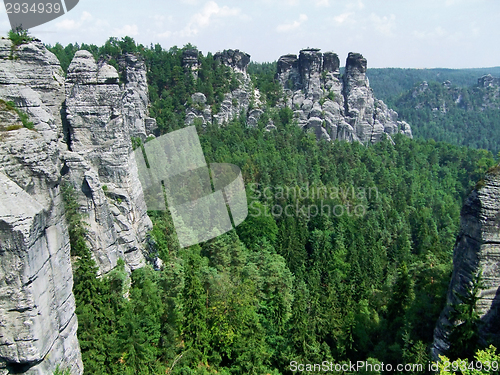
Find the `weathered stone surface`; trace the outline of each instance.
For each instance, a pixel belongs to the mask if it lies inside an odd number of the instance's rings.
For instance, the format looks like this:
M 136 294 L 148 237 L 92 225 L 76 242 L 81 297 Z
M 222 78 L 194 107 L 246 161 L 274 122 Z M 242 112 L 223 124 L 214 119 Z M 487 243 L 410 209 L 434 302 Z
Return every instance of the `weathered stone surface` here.
M 397 113 L 389 108 L 381 101 L 374 98 L 366 73 L 367 63 L 361 54 L 350 53 L 347 59 L 346 70 L 344 76 L 340 77 L 340 62 L 337 54 L 330 52 L 320 53 L 318 49 L 307 49 L 300 51 L 298 59 L 296 55 L 285 55 L 278 60 L 276 77 L 283 87 L 286 95 L 283 105 L 292 108 L 300 126 L 308 128 L 308 118 L 318 118 L 323 120 L 328 138 L 322 130 L 317 132 L 318 137 L 351 141 L 359 141 L 365 144 L 378 142 L 384 133 L 388 135 L 399 133 L 412 137 L 410 125 L 397 119 Z
M 459 302 L 456 294 L 464 296 L 471 287 L 473 279 L 478 272 L 482 272 L 484 287 L 481 291 L 477 307 L 484 324 L 480 333 L 483 338 L 490 336 L 498 340 L 500 336 L 498 321 L 500 317 L 500 181 L 500 165 L 490 172 L 466 200 L 462 209 L 460 232 L 454 250 L 452 278 L 449 287 L 446 306 L 442 312 L 434 333 L 434 340 L 432 352 L 434 358 L 443 353 L 449 348 L 448 336 L 450 332 L 450 306 Z
M 250 61 L 250 55 L 242 51 L 229 49 L 219 52 L 214 55 L 214 59 L 220 61 L 224 64 L 232 68 L 237 71 L 244 73 L 246 73 L 248 65 Z
M 411 137 L 411 130 L 408 124 L 397 121 L 397 114 L 394 110 L 389 110 L 383 102 L 374 98 L 373 92 L 369 85 L 369 81 L 366 75 L 367 63 L 366 59 L 360 54 L 356 53 L 349 53 L 346 63 L 345 73 L 343 77 L 343 90 L 346 120 L 353 128 L 356 136 L 359 141 L 365 144 L 379 142 L 383 133 L 389 135 L 401 132 L 406 135 Z
M 47 137 L 62 137 L 62 124 L 59 112 L 64 99 L 64 83 L 63 72 L 55 55 L 46 49 L 40 41 L 36 41 L 18 46 L 15 50 L 13 59 L 9 59 L 11 52 L 11 41 L 3 38 L 0 41 L 0 97 L 6 100 L 14 101 L 18 107 L 28 112 L 37 130 L 41 132 Z
M 14 101 L 22 110 L 27 112 L 35 127 L 34 131 L 24 128 L 1 133 L 0 149 L 0 370 L 2 374 L 20 373 L 32 375 L 52 374 L 58 364 L 71 369 L 71 374 L 81 374 L 83 370 L 78 342 L 76 335 L 77 325 L 72 287 L 73 283 L 70 256 L 69 240 L 60 188 L 60 171 L 62 167 L 60 159 L 63 131 L 60 111 L 64 98 L 64 82 L 59 64 L 55 56 L 44 48 L 42 43 L 35 41 L 18 47 L 14 54 L 16 58 L 9 61 L 10 41 L 1 39 L 0 47 L 0 99 Z M 0 121 L 16 121 L 16 116 L 2 111 Z
M 254 109 L 250 111 L 249 110 L 247 121 L 248 126 L 252 127 L 256 127 L 259 119 L 264 112 L 260 109 Z
M 280 57 L 277 63 L 277 78 L 281 84 L 285 89 L 293 90 L 293 91 L 301 89 L 301 82 L 299 70 L 299 61 L 296 55 L 292 54 L 288 54 Z
M 126 77 L 128 81 L 124 89 L 116 83 L 101 82 L 93 77 L 98 77 L 102 69 L 111 70 L 108 64 L 97 64 L 90 53 L 86 51 L 78 51 L 68 69 L 68 78 L 66 84 L 66 110 L 71 142 L 71 151 L 64 154 L 65 163 L 69 170 L 67 178 L 79 192 L 79 201 L 85 218 L 90 226 L 88 238 L 101 272 L 107 272 L 115 267 L 118 258 L 124 258 L 131 269 L 139 268 L 144 264 L 143 249 L 147 232 L 151 227 L 151 222 L 147 216 L 145 203 L 131 147 L 131 136 L 145 135 L 144 123 L 147 104 L 147 85 L 144 64 L 131 55 L 125 55 L 122 63 L 126 65 Z M 119 218 L 111 214 L 114 210 L 113 205 L 124 214 Z
M 339 67 L 340 69 L 340 62 L 339 58 L 337 54 L 332 52 L 325 52 L 323 55 L 323 68 L 322 70 L 326 72 L 331 72 L 338 75 L 340 74 Z
M 478 85 L 482 87 L 491 87 L 500 86 L 500 78 L 496 77 L 494 77 L 490 74 L 486 75 L 485 75 L 478 79 Z
M 125 86 L 123 87 L 124 93 L 122 101 L 123 105 L 123 114 L 125 127 L 129 128 L 129 133 L 131 137 L 138 137 L 144 140 L 156 131 L 156 120 L 148 116 L 148 108 L 149 102 L 148 91 L 148 87 L 145 62 L 133 54 L 127 53 L 122 56 L 118 61 L 120 68 L 124 73 Z M 109 65 L 104 65 L 99 70 L 99 75 L 104 69 L 109 69 Z
M 183 51 L 182 56 L 182 63 L 183 67 L 188 67 L 191 69 L 196 70 L 199 66 L 199 59 L 198 61 L 199 52 L 197 49 L 191 48 L 193 49 L 187 49 Z
M 250 55 L 238 50 L 225 50 L 214 55 L 214 58 L 229 67 L 234 71 L 239 82 L 239 87 L 225 95 L 223 100 L 217 113 L 212 113 L 212 108 L 206 104 L 206 96 L 202 93 L 194 93 L 191 98 L 194 105 L 187 109 L 185 123 L 187 125 L 199 124 L 205 126 L 209 123 L 216 123 L 221 126 L 232 120 L 242 114 L 247 115 L 247 122 L 248 126 L 256 126 L 260 117 L 263 112 L 260 108 L 262 104 L 260 100 L 260 94 L 258 90 L 254 88 L 247 71 L 247 66 L 250 60 Z M 254 107 L 249 111 L 251 102 Z
M 350 53 L 347 59 L 346 72 L 344 76 L 340 77 L 340 61 L 337 54 L 330 52 L 321 53 L 319 49 L 309 48 L 300 51 L 298 56 L 293 54 L 281 56 L 277 63 L 276 80 L 283 86 L 285 97 L 279 105 L 288 107 L 292 109 L 300 127 L 317 129 L 316 133 L 318 137 L 333 140 L 359 141 L 365 144 L 378 142 L 384 134 L 389 136 L 400 133 L 412 138 L 411 127 L 406 123 L 398 120 L 397 113 L 389 108 L 381 101 L 375 99 L 366 76 L 367 61 L 361 54 Z M 256 126 L 259 116 L 263 113 L 258 91 L 253 89 L 246 71 L 246 54 L 237 51 L 229 50 L 217 54 L 216 58 L 232 68 L 236 72 L 243 73 L 239 78 L 241 87 L 225 95 L 219 113 L 212 113 L 210 108 L 197 98 L 204 94 L 198 93 L 192 96 L 193 106 L 187 110 L 186 124 L 191 125 L 198 122 L 204 125 L 215 120 L 220 126 L 243 113 L 247 113 L 247 125 Z M 322 127 L 312 126 L 307 122 L 312 118 L 321 120 Z M 252 112 L 247 111 L 251 102 L 253 106 Z
M 48 191 L 38 191 L 31 196 L 0 171 L 0 340 L 0 363 L 4 364 L 9 374 L 19 370 L 25 374 L 51 374 L 58 364 L 72 369 L 72 373 L 81 374 L 83 369 L 76 332 L 77 324 L 75 313 L 75 303 L 72 291 L 73 282 L 69 250 L 69 240 L 59 188 L 55 187 Z M 47 207 L 38 202 L 38 194 L 46 195 L 53 194 L 53 199 Z
M 191 96 L 191 97 L 194 104 L 205 104 L 207 99 L 206 100 L 206 96 L 202 93 L 196 93 Z

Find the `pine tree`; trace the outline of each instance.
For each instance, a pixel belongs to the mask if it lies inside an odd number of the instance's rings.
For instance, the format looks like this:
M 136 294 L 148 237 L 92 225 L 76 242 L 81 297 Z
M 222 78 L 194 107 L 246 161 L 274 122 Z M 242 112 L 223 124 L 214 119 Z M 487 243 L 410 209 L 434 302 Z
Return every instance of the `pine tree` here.
M 477 303 L 481 297 L 479 295 L 484 286 L 482 280 L 482 273 L 480 272 L 474 276 L 470 287 L 463 296 L 455 293 L 456 298 L 461 301 L 453 306 L 450 312 L 450 320 L 453 325 L 449 338 L 450 346 L 448 354 L 453 358 L 467 358 L 472 359 L 474 354 L 478 348 L 479 342 L 479 330 L 481 323 L 480 317 L 477 311 Z

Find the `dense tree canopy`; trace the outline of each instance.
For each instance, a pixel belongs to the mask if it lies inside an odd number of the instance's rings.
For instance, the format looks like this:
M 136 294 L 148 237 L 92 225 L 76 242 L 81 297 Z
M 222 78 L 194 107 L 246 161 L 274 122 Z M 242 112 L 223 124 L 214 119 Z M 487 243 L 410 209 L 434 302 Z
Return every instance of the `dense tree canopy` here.
M 273 107 L 273 95 L 280 95 L 271 76 L 273 65 L 251 66 L 254 84 L 261 88 L 268 103 L 257 127 L 248 127 L 244 116 L 222 126 L 197 127 L 207 162 L 232 163 L 241 167 L 247 190 L 250 217 L 234 230 L 205 243 L 180 249 L 169 212 L 148 212 L 153 222 L 148 257 L 159 256 L 164 263 L 160 271 L 148 266 L 127 275 L 124 264 L 99 279 L 89 250 L 80 240 L 86 235 L 77 215 L 68 217 L 73 253 L 79 257 L 74 270 L 80 344 L 87 374 L 291 374 L 290 362 L 312 363 L 353 361 L 427 363 L 434 327 L 445 302 L 462 202 L 485 172 L 496 163 L 492 153 L 430 140 L 413 140 L 399 135 L 368 147 L 357 143 L 317 141 L 314 135 L 297 127 L 290 109 Z M 125 51 L 141 53 L 147 62 L 152 115 L 157 118 L 162 133 L 183 126 L 183 109 L 193 92 L 201 90 L 215 107 L 219 96 L 231 88 L 232 74 L 215 62 L 212 55 L 202 56 L 198 80 L 181 67 L 182 49 L 163 50 L 159 45 L 144 48 L 125 38 L 109 40 L 104 47 L 90 49 L 110 59 Z M 64 193 L 69 212 L 75 212 L 70 189 Z M 55 46 L 64 58 L 69 58 L 74 48 Z M 278 129 L 271 132 L 263 130 L 271 118 Z

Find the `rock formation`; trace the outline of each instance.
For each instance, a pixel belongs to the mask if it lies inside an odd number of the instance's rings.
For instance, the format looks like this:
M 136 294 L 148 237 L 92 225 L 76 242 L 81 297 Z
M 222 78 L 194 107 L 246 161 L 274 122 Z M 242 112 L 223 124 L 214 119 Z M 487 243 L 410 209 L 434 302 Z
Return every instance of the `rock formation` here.
M 277 63 L 276 79 L 283 86 L 285 97 L 280 105 L 291 108 L 299 125 L 305 129 L 312 129 L 318 138 L 323 138 L 329 141 L 337 139 L 351 141 L 358 141 L 364 144 L 374 143 L 380 140 L 383 134 L 391 135 L 399 133 L 412 137 L 411 128 L 405 121 L 398 121 L 398 114 L 381 101 L 374 98 L 366 73 L 367 62 L 361 54 L 350 53 L 347 59 L 345 75 L 341 78 L 340 69 L 340 61 L 336 53 L 331 52 L 321 53 L 319 49 L 309 48 L 300 51 L 299 55 L 288 54 L 280 57 Z M 187 109 L 186 124 L 191 125 L 199 122 L 202 126 L 216 121 L 220 126 L 244 112 L 248 126 L 256 126 L 265 104 L 260 101 L 260 93 L 254 87 L 247 73 L 247 67 L 251 56 L 238 50 L 225 50 L 214 55 L 215 59 L 231 68 L 236 73 L 241 87 L 226 94 L 218 113 L 212 113 L 212 109 L 206 105 L 206 97 L 201 93 L 197 93 L 192 96 L 193 105 Z M 197 69 L 199 63 L 197 59 L 198 53 L 189 50 L 189 54 L 183 55 L 183 64 L 186 69 Z M 273 125 L 266 127 L 266 131 L 274 129 Z
M 219 52 L 214 55 L 214 59 L 219 61 L 227 66 L 231 67 L 233 69 L 242 73 L 246 73 L 248 65 L 250 61 L 250 55 L 244 52 L 237 50 L 232 50 L 230 49 Z
M 442 312 L 434 333 L 434 341 L 432 352 L 434 358 L 446 352 L 450 345 L 448 338 L 450 331 L 450 316 L 451 306 L 460 302 L 456 296 L 464 296 L 471 287 L 473 278 L 481 271 L 484 287 L 480 293 L 480 299 L 477 306 L 483 323 L 480 334 L 483 339 L 487 338 L 500 340 L 500 328 L 498 324 L 500 317 L 500 165 L 490 171 L 465 201 L 461 214 L 461 221 L 460 232 L 454 249 L 452 278 L 449 287 L 447 298 L 447 304 Z
M 129 129 L 129 133 L 131 137 L 139 137 L 144 141 L 148 136 L 153 134 L 157 127 L 156 120 L 148 116 L 148 106 L 149 102 L 148 93 L 148 85 L 146 73 L 146 67 L 144 62 L 133 54 L 127 53 L 122 56 L 119 60 L 120 69 L 123 73 L 125 82 L 123 87 L 124 93 L 122 101 L 123 107 L 124 126 Z
M 285 105 L 293 109 L 300 126 L 306 129 L 313 129 L 318 138 L 333 140 L 359 141 L 365 144 L 377 142 L 385 132 L 388 136 L 397 133 L 402 133 L 408 136 L 412 136 L 410 127 L 405 121 L 398 121 L 398 116 L 396 112 L 388 108 L 382 101 L 375 99 L 366 76 L 367 61 L 358 53 L 349 53 L 346 63 L 345 74 L 341 77 L 339 68 L 340 64 L 338 56 L 332 52 L 320 53 L 318 49 L 306 49 L 299 52 L 299 56 L 293 55 L 283 55 L 278 61 L 277 78 L 284 88 L 286 97 Z
M 500 78 L 496 77 L 494 77 L 490 74 L 486 75 L 485 75 L 478 79 L 478 85 L 481 87 L 496 87 L 500 86 Z
M 185 69 L 190 70 L 191 70 L 194 75 L 195 79 L 196 78 L 198 77 L 197 72 L 200 66 L 199 59 L 198 61 L 199 52 L 197 49 L 193 48 L 192 49 L 188 49 L 183 51 L 182 56 L 182 65 Z
M 186 125 L 192 125 L 198 122 L 204 126 L 208 123 L 216 123 L 222 125 L 235 118 L 242 113 L 246 114 L 249 126 L 256 125 L 259 118 L 263 111 L 259 108 L 262 103 L 259 101 L 260 93 L 254 88 L 247 71 L 247 67 L 250 61 L 250 55 L 238 50 L 226 50 L 215 54 L 214 59 L 227 66 L 233 70 L 239 83 L 239 87 L 225 95 L 218 112 L 214 114 L 212 110 L 206 103 L 206 96 L 202 93 L 196 93 L 192 95 L 192 99 L 193 105 L 186 110 Z M 183 66 L 196 72 L 199 63 L 196 57 L 196 63 L 193 59 L 198 53 L 194 53 L 192 49 L 189 54 L 183 55 Z M 254 108 L 249 110 L 251 101 Z
M 54 55 L 46 50 L 42 43 L 35 41 L 17 48 L 14 59 L 10 59 L 11 41 L 2 39 L 0 43 L 0 99 L 14 102 L 30 115 L 30 119 L 34 124 L 34 131 L 23 128 L 0 132 L 0 151 L 0 374 L 52 374 L 57 364 L 70 369 L 72 374 L 81 374 L 83 370 L 78 341 L 76 336 L 77 326 L 74 297 L 72 293 L 73 280 L 71 267 L 69 239 L 60 189 L 62 123 L 59 111 L 64 100 L 64 81 L 59 63 Z M 14 112 L 2 112 L 12 125 L 20 122 Z
M 131 135 L 146 135 L 144 114 L 147 103 L 147 97 L 144 91 L 134 89 L 141 86 L 141 74 L 137 74 L 137 61 L 129 56 L 124 57 L 133 63 L 133 67 L 127 67 L 127 77 L 134 78 L 123 88 L 118 83 L 118 74 L 115 68 L 105 63 L 97 64 L 89 51 L 77 51 L 68 69 L 66 84 L 66 111 L 70 143 L 70 150 L 64 154 L 65 165 L 68 169 L 67 177 L 79 193 L 79 199 L 85 217 L 89 225 L 89 241 L 101 271 L 106 272 L 115 267 L 118 259 L 124 257 L 131 270 L 140 267 L 144 264 L 143 249 L 146 233 L 151 227 L 151 222 L 146 213 L 146 207 L 131 146 Z
M 145 139 L 154 133 L 157 124 L 148 115 L 148 89 L 145 63 L 135 55 L 127 54 L 118 59 L 120 75 L 114 67 L 102 61 L 96 62 L 88 51 L 77 51 L 65 77 L 55 56 L 37 40 L 14 48 L 9 40 L 1 39 L 0 44 L 0 219 L 0 375 L 15 374 L 50 375 L 58 364 L 78 375 L 84 372 L 78 343 L 69 240 L 60 185 L 68 182 L 75 188 L 76 198 L 88 227 L 87 241 L 101 273 L 111 271 L 122 257 L 131 271 L 143 265 L 147 230 L 151 228 L 132 150 L 132 137 Z M 292 107 L 301 127 L 313 129 L 318 137 L 367 143 L 377 141 L 383 133 L 412 133 L 406 123 L 397 121 L 397 114 L 374 98 L 365 75 L 366 61 L 359 55 L 350 53 L 344 77 L 340 75 L 338 55 L 330 52 L 322 54 L 317 49 L 306 49 L 295 55 L 283 56 L 278 62 L 277 78 L 285 89 L 285 100 L 279 105 Z M 227 50 L 216 54 L 214 58 L 232 69 L 240 87 L 226 94 L 217 113 L 213 113 L 202 93 L 194 93 L 186 118 L 186 124 L 216 122 L 221 125 L 244 113 L 249 126 L 256 126 L 265 106 L 246 71 L 251 56 L 238 50 Z M 183 67 L 196 76 L 199 68 L 198 51 L 193 49 L 183 52 Z M 34 126 L 33 131 L 22 126 L 18 113 L 9 108 L 8 100 L 28 114 Z M 270 119 L 265 131 L 277 129 Z
M 61 193 L 62 181 L 69 182 L 74 186 L 84 219 L 88 224 L 88 243 L 101 273 L 110 271 L 121 257 L 131 270 L 143 266 L 147 230 L 151 228 L 133 155 L 131 137 L 145 138 L 153 133 L 156 126 L 155 121 L 147 116 L 148 99 L 145 63 L 133 55 L 126 54 L 118 61 L 124 83 L 115 68 L 103 62 L 97 63 L 88 51 L 77 52 L 69 68 L 66 80 L 56 57 L 37 40 L 12 49 L 10 40 L 2 39 L 0 43 L 0 165 L 0 374 L 48 375 L 53 373 L 57 365 L 70 369 L 72 374 L 81 374 L 83 370 L 78 341 L 69 239 Z M 16 111 L 10 109 L 6 101 L 13 101 L 18 108 L 27 113 L 34 126 L 33 131 L 23 127 Z

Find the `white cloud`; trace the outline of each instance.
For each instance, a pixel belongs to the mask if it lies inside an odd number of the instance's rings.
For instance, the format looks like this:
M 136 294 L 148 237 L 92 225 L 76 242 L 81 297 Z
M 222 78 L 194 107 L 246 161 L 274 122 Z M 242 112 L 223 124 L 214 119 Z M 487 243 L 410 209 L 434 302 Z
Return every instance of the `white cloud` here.
M 387 16 L 380 17 L 374 13 L 373 12 L 370 16 L 370 20 L 371 20 L 376 30 L 380 32 L 382 34 L 386 36 L 394 36 L 395 23 L 396 17 L 394 14 Z
M 85 21 L 86 22 L 90 21 L 94 18 L 93 17 L 89 12 L 85 11 L 84 11 L 78 21 L 73 19 L 65 19 L 55 24 L 55 26 L 58 30 L 65 31 L 71 31 L 76 30 L 81 28 Z
M 263 2 L 267 4 L 267 5 L 276 6 L 282 6 L 283 4 L 289 6 L 296 6 L 300 4 L 300 0 L 260 0 Z
M 92 15 L 88 12 L 87 11 L 83 11 L 81 18 L 81 21 L 87 21 L 93 19 Z
M 430 31 L 420 31 L 414 30 L 413 33 L 414 36 L 419 39 L 434 39 L 438 37 L 443 37 L 447 35 L 448 33 L 440 26 Z
M 165 31 L 165 32 L 157 34 L 156 35 L 158 38 L 165 39 L 169 38 L 172 34 L 172 32 L 170 31 Z
M 359 10 L 363 10 L 365 7 L 364 3 L 360 0 L 356 1 L 355 3 L 355 1 L 349 2 L 346 7 L 346 8 L 351 10 L 354 9 Z
M 196 35 L 201 29 L 209 26 L 214 18 L 234 17 L 239 15 L 241 11 L 239 8 L 231 8 L 227 6 L 220 7 L 215 1 L 208 1 L 205 5 L 201 12 L 197 13 L 192 16 L 190 21 L 183 30 L 182 29 L 179 33 L 181 36 L 188 37 Z
M 78 29 L 81 25 L 80 23 L 74 20 L 68 19 L 64 19 L 66 20 L 61 21 L 56 24 L 56 28 L 60 30 L 64 30 L 66 31 Z
M 343 13 L 337 16 L 333 17 L 334 22 L 339 23 L 337 24 L 342 24 L 347 21 L 350 17 L 354 15 L 354 13 L 352 12 L 345 12 L 347 13 Z
M 163 22 L 165 20 L 165 16 L 163 15 L 155 15 L 150 17 L 152 18 L 152 19 L 156 21 Z
M 303 14 L 300 14 L 299 19 L 290 23 L 278 25 L 276 29 L 279 32 L 288 32 L 296 29 L 300 27 L 303 23 L 307 21 L 308 19 L 307 15 Z
M 314 0 L 315 5 L 318 7 L 329 7 L 330 5 L 330 0 Z
M 113 31 L 113 35 L 114 35 L 118 37 L 125 36 L 136 36 L 139 34 L 138 27 L 136 24 L 130 25 L 127 24 L 120 28 L 115 28 Z

